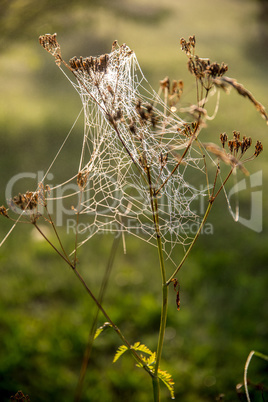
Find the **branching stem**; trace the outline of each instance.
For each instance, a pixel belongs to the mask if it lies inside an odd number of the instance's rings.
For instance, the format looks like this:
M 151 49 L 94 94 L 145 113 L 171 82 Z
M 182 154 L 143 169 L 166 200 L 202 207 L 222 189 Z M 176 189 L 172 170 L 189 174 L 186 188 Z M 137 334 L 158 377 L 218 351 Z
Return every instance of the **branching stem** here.
M 45 239 L 48 243 L 66 263 L 70 266 L 84 288 L 99 309 L 121 339 L 128 349 L 137 363 L 139 363 L 150 376 L 154 377 L 153 373 L 144 362 L 133 348 L 116 325 L 112 320 L 106 311 L 87 285 L 83 278 L 74 265 L 61 253 L 45 235 L 35 222 L 33 223 L 36 228 L 39 232 Z

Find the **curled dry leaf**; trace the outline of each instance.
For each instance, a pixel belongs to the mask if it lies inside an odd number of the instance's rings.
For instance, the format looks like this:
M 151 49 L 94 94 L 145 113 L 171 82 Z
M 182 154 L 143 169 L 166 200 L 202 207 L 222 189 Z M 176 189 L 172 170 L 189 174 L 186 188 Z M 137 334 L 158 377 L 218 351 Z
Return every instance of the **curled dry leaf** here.
M 215 85 L 221 88 L 227 92 L 230 86 L 232 87 L 241 95 L 248 98 L 254 105 L 259 112 L 260 112 L 262 116 L 266 121 L 268 125 L 268 116 L 263 105 L 255 99 L 251 92 L 246 89 L 242 84 L 238 83 L 235 79 L 227 77 L 218 77 L 213 80 L 213 81 Z

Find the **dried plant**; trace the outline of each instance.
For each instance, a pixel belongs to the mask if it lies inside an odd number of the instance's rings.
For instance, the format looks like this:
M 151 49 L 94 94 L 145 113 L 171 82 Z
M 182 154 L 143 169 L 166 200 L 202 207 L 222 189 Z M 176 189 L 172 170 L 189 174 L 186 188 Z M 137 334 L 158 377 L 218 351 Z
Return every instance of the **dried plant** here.
M 196 36 L 191 36 L 188 41 L 181 39 L 181 47 L 188 59 L 188 70 L 196 79 L 197 101 L 187 109 L 190 121 L 186 121 L 177 116 L 184 87 L 182 80 L 170 82 L 168 77 L 161 80 L 159 93 L 144 89 L 147 83 L 139 66 L 134 52 L 126 45 L 119 46 L 116 41 L 112 44 L 112 52 L 95 57 L 72 57 L 68 63 L 63 60 L 56 34 L 40 36 L 39 42 L 55 59 L 56 64 L 60 69 L 64 68 L 75 78 L 74 82 L 65 74 L 81 97 L 85 118 L 84 141 L 76 179 L 78 187 L 79 206 L 73 209 L 76 216 L 76 228 L 82 216 L 93 215 L 93 221 L 88 223 L 87 229 L 93 227 L 92 234 L 78 243 L 78 229 L 75 235 L 75 248 L 71 256 L 65 249 L 47 206 L 52 188 L 45 187 L 41 182 L 38 190 L 19 194 L 9 201 L 9 210 L 2 205 L 0 214 L 11 220 L 10 212 L 19 211 L 25 222 L 32 224 L 74 272 L 107 321 L 96 332 L 92 331 L 82 367 L 75 400 L 80 400 L 83 381 L 93 340 L 108 328 L 113 328 L 124 344 L 118 348 L 114 358 L 115 363 L 126 351 L 130 352 L 139 367 L 144 369 L 152 378 L 154 401 L 160 401 L 160 380 L 165 384 L 174 399 L 174 383 L 170 374 L 160 368 L 167 316 L 169 286 L 172 282 L 176 294 L 175 301 L 177 309 L 180 310 L 179 282 L 176 277 L 192 249 L 204 226 L 214 202 L 235 170 L 240 169 L 244 174 L 248 174 L 245 164 L 259 156 L 264 146 L 257 140 L 254 152 L 249 154 L 253 140 L 235 131 L 229 141 L 226 133 L 219 134 L 219 144 L 202 142 L 200 138 L 208 116 L 206 109 L 209 93 L 232 86 L 239 94 L 247 97 L 267 121 L 267 115 L 263 106 L 240 84 L 225 75 L 228 70 L 226 63 L 221 64 L 196 56 Z M 157 349 L 154 353 L 146 346 L 138 342 L 130 344 L 102 305 L 102 292 L 97 298 L 76 268 L 78 246 L 83 244 L 101 230 L 109 231 L 116 230 L 110 223 L 115 223 L 118 234 L 130 233 L 135 235 L 135 224 L 141 230 L 138 236 L 157 246 L 162 283 L 162 305 Z M 215 168 L 213 184 L 198 192 L 187 178 L 188 171 L 200 174 L 205 183 L 209 183 L 207 164 L 210 160 Z M 184 247 L 184 254 L 180 263 L 175 265 L 172 275 L 167 279 L 165 255 L 170 259 L 173 248 L 180 244 Z M 206 196 L 208 200 L 206 211 L 201 219 L 191 209 L 191 203 L 199 196 Z M 41 219 L 53 227 L 57 240 L 57 245 L 47 238 L 39 223 Z M 195 234 L 190 237 L 185 228 L 190 221 L 198 224 Z M 223 163 L 229 170 L 226 176 L 220 178 L 219 166 Z M 135 197 L 136 192 L 141 198 Z

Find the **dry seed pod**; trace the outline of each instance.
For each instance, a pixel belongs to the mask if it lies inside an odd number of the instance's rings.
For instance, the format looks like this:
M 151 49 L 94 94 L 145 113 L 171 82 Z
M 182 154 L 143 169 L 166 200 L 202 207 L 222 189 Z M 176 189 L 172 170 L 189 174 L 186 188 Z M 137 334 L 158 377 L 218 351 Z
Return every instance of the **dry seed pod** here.
M 85 188 L 85 187 L 87 183 L 88 179 L 88 175 L 89 173 L 87 171 L 85 172 L 80 171 L 77 176 L 77 183 L 81 191 L 82 190 Z
M 61 51 L 59 43 L 57 41 L 57 35 L 55 32 L 53 35 L 49 34 L 47 34 L 39 36 L 39 42 L 41 46 L 53 56 L 55 57 L 56 64 L 59 66 L 60 66 L 62 60 L 61 55 Z
M 255 146 L 255 150 L 254 155 L 256 158 L 263 150 L 263 146 L 260 141 L 257 141 Z
M 179 312 L 180 308 L 180 296 L 179 292 L 180 290 L 180 286 L 178 280 L 175 278 L 172 279 L 174 290 L 176 293 L 176 303 L 177 309 Z
M 162 89 L 163 91 L 166 87 L 169 91 L 170 87 L 170 82 L 169 77 L 165 77 L 164 79 L 160 81 L 160 86 Z
M 227 139 L 227 134 L 226 133 L 222 133 L 221 135 L 220 133 L 220 138 L 223 148 L 225 147 L 225 142 L 226 144 L 228 137 Z
M 0 206 L 0 215 L 4 216 L 8 218 L 9 218 L 9 216 L 7 210 L 5 206 Z

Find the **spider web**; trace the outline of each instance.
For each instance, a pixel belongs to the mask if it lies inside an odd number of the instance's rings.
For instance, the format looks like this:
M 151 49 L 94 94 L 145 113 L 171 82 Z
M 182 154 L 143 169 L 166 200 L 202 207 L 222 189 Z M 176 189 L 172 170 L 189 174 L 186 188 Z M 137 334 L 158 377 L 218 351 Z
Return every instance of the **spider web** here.
M 197 177 L 197 173 L 204 175 L 204 166 L 202 154 L 199 149 L 192 146 L 191 139 L 184 131 L 185 122 L 169 109 L 149 85 L 142 72 L 134 52 L 126 45 L 114 46 L 111 53 L 94 58 L 78 59 L 74 58 L 69 61 L 77 81 L 75 83 L 64 73 L 79 94 L 83 105 L 84 115 L 84 136 L 79 171 L 86 179 L 86 184 L 83 188 L 81 204 L 79 213 L 86 216 L 86 224 L 80 232 L 83 237 L 80 246 L 97 233 L 129 233 L 155 245 L 155 232 L 151 205 L 150 188 L 157 194 L 159 225 L 165 252 L 170 256 L 174 246 L 179 243 L 185 246 L 191 242 L 194 234 L 189 228 L 190 223 L 197 223 L 199 217 L 191 207 L 195 201 L 206 194 L 206 190 L 199 189 L 189 182 L 189 178 Z M 177 163 L 184 153 L 182 163 Z

